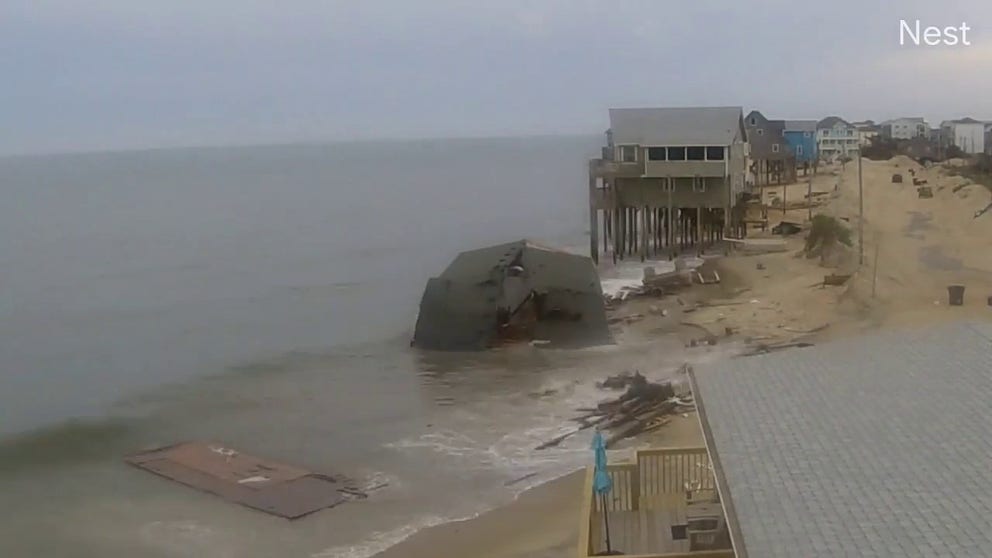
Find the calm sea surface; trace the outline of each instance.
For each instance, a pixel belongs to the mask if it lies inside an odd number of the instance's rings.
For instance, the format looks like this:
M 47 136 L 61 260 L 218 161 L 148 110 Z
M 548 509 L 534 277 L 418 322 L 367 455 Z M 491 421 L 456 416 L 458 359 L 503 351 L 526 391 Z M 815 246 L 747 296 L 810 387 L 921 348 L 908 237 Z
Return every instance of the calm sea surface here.
M 424 283 L 461 250 L 527 237 L 580 250 L 587 242 L 585 160 L 596 152 L 599 137 L 457 140 L 178 150 L 0 159 L 0 511 L 0 557 L 368 556 L 427 525 L 468 516 L 513 497 L 521 489 L 576 467 L 587 459 L 584 439 L 545 453 L 530 449 L 561 430 L 573 408 L 596 400 L 593 380 L 615 370 L 613 348 L 550 352 L 526 346 L 482 354 L 439 355 L 418 352 L 407 346 Z M 368 498 L 291 523 L 226 503 L 122 465 L 122 454 L 183 439 L 220 440 L 247 452 L 348 476 L 364 487 L 380 487 Z M 651 363 L 661 343 L 634 357 Z

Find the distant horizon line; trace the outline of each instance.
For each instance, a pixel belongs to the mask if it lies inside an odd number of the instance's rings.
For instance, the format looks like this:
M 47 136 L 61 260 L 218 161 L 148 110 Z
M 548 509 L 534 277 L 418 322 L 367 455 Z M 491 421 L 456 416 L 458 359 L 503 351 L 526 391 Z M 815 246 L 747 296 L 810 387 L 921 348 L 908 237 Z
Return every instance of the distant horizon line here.
M 602 132 L 575 133 L 562 133 L 509 134 L 485 135 L 428 136 L 418 137 L 392 137 L 349 139 L 293 140 L 288 141 L 232 143 L 222 144 L 195 144 L 145 147 L 89 149 L 12 153 L 0 153 L 0 160 L 7 159 L 34 158 L 58 156 L 84 156 L 192 150 L 253 148 L 311 146 L 350 144 L 393 143 L 408 143 L 432 141 L 460 141 L 558 138 L 592 136 L 599 136 Z

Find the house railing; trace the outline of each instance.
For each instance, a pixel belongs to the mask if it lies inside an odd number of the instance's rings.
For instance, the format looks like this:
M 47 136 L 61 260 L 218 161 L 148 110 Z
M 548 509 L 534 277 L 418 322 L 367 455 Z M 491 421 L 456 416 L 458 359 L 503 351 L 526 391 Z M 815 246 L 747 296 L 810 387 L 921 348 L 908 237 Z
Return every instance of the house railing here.
M 664 448 L 637 450 L 635 463 L 608 464 L 607 471 L 612 481 L 612 488 L 606 499 L 606 512 L 638 511 L 642 499 L 667 494 L 685 494 L 688 488 L 696 492 L 716 492 L 716 485 L 707 450 L 702 447 L 686 448 Z M 584 486 L 583 508 L 581 512 L 578 557 L 585 558 L 595 556 L 596 549 L 603 548 L 602 499 L 593 494 L 593 467 L 587 470 Z M 718 550 L 655 554 L 627 555 L 633 558 L 735 558 L 734 550 Z
M 645 166 L 643 161 L 626 162 L 601 159 L 592 159 L 590 162 L 590 172 L 593 176 L 602 177 L 626 177 L 630 178 L 643 176 L 644 172 Z

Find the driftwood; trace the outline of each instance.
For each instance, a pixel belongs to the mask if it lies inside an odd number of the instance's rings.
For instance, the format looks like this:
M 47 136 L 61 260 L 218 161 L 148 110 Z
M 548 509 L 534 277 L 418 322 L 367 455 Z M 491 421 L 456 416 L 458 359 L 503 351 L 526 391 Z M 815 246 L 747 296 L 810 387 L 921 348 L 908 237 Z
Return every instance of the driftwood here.
M 776 351 L 792 348 L 801 348 L 813 346 L 813 343 L 798 341 L 792 341 L 794 342 L 789 342 L 774 344 L 757 344 L 749 351 L 736 355 L 743 357 L 761 355 Z
M 653 411 L 644 418 L 640 419 L 636 418 L 622 422 L 620 427 L 616 428 L 610 436 L 606 440 L 607 449 L 619 441 L 633 436 L 643 431 L 653 419 L 662 417 L 670 414 L 675 410 L 676 403 L 670 400 L 657 405 Z
M 584 408 L 578 411 L 584 414 L 573 418 L 580 426 L 545 442 L 534 449 L 540 450 L 558 446 L 566 439 L 584 430 L 594 427 L 609 432 L 606 436 L 607 448 L 623 439 L 658 428 L 663 424 L 668 416 L 693 405 L 691 398 L 677 398 L 671 381 L 651 382 L 639 373 L 624 373 L 607 378 L 600 386 L 613 385 L 622 382 L 626 384 L 626 389 L 622 395 L 599 403 L 595 409 Z M 679 371 L 687 373 L 688 365 L 684 365 Z
M 721 302 L 705 302 L 705 301 L 698 304 L 699 307 L 719 307 L 734 306 L 745 305 L 749 303 L 741 301 Z
M 823 330 L 827 328 L 831 324 L 827 323 L 820 326 L 807 330 L 801 330 L 793 328 L 785 327 L 781 328 L 784 330 L 792 333 L 809 334 L 815 333 Z
M 982 209 L 976 211 L 973 218 L 977 218 L 988 212 L 992 209 L 992 202 L 989 203 L 989 204 Z
M 527 479 L 535 477 L 539 473 L 533 472 L 524 475 L 515 479 L 505 482 L 503 486 L 512 486 Z

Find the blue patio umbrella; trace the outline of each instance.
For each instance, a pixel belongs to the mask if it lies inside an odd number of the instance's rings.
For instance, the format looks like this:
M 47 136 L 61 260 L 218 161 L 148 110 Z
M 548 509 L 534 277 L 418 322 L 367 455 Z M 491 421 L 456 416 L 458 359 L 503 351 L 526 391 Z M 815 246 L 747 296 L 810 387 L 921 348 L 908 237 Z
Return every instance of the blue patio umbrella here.
M 607 493 L 612 489 L 612 480 L 607 470 L 607 461 L 606 444 L 601 433 L 597 430 L 593 436 L 592 445 L 595 457 L 595 463 L 593 483 L 593 489 L 594 493 L 600 496 L 605 528 L 605 538 L 607 555 L 612 554 L 609 527 L 607 505 Z

